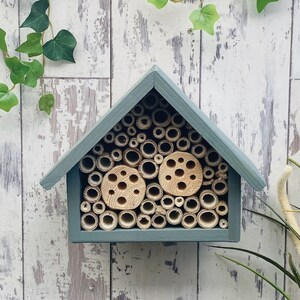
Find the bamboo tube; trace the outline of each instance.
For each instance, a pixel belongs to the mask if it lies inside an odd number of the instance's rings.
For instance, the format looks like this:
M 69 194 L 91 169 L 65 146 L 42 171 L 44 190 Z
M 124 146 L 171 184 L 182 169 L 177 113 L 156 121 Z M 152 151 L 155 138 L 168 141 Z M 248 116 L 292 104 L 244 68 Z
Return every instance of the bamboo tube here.
M 207 180 L 209 180 L 213 178 L 215 174 L 214 169 L 208 166 L 205 166 L 203 170 L 203 177 Z
M 157 177 L 159 170 L 158 165 L 151 159 L 145 159 L 141 161 L 139 165 L 138 170 L 141 176 L 146 179 L 152 179 L 156 177 Z
M 104 142 L 107 142 L 105 143 L 110 144 L 114 142 L 115 137 L 115 133 L 112 131 L 108 132 L 103 138 Z
M 207 164 L 208 165 L 213 167 L 217 166 L 221 163 L 222 159 L 218 152 L 213 149 L 209 149 L 206 154 L 205 156 L 205 160 Z
M 112 159 L 116 162 L 118 162 L 122 160 L 122 150 L 115 148 L 117 149 L 113 149 L 111 153 L 111 155 Z
M 97 187 L 87 186 L 84 190 L 83 195 L 84 199 L 91 203 L 93 203 L 99 201 L 101 197 L 101 190 Z
M 177 207 L 176 207 L 169 209 L 166 214 L 166 218 L 168 223 L 172 225 L 177 225 L 181 223 L 183 215 L 183 213 L 181 209 Z
M 151 225 L 151 217 L 148 215 L 143 214 L 139 214 L 137 217 L 137 226 L 141 229 L 148 229 Z
M 115 138 L 115 145 L 120 147 L 124 147 L 128 144 L 129 140 L 129 138 L 127 134 L 123 132 L 121 132 L 117 134 Z
M 124 125 L 122 126 L 128 127 L 132 126 L 135 122 L 135 118 L 133 114 L 129 113 L 128 113 L 122 118 L 121 123 Z
M 117 227 L 118 222 L 118 218 L 117 214 L 113 211 L 109 210 L 105 210 L 99 217 L 99 225 L 102 230 L 107 231 L 111 231 Z
M 210 186 L 214 181 L 213 177 L 212 179 L 208 180 L 204 180 L 202 183 L 202 186 Z
M 92 207 L 92 209 L 94 213 L 99 215 L 103 213 L 105 211 L 106 207 L 105 203 L 102 201 L 98 201 L 94 203 Z
M 169 125 L 171 121 L 171 117 L 169 113 L 166 109 L 159 108 L 155 110 L 154 110 L 152 114 L 152 120 L 153 124 L 159 127 L 165 127 Z
M 124 151 L 123 158 L 124 163 L 130 167 L 137 167 L 141 161 L 142 160 L 142 156 L 139 150 L 134 148 L 128 148 Z
M 228 191 L 228 186 L 226 181 L 222 179 L 216 179 L 212 184 L 212 190 L 216 195 L 220 196 L 225 195 Z
M 215 171 L 215 176 L 218 178 L 225 180 L 229 178 L 228 177 L 227 173 L 222 173 L 224 172 L 217 171 L 216 173 Z
M 207 148 L 202 144 L 196 144 L 194 145 L 193 145 L 191 149 L 191 153 L 197 158 L 201 158 L 205 157 L 205 156 L 207 152 Z
M 136 104 L 131 111 L 132 114 L 137 117 L 142 116 L 144 113 L 144 107 L 140 104 Z
M 104 146 L 101 144 L 100 143 L 96 144 L 92 149 L 92 152 L 96 155 L 101 155 L 104 151 Z
M 180 196 L 176 197 L 175 198 L 175 206 L 178 207 L 182 207 L 184 203 L 184 198 Z
M 190 130 L 194 128 L 188 123 L 186 123 L 186 129 Z
M 200 202 L 197 196 L 190 196 L 185 199 L 184 206 L 184 210 L 189 213 L 194 213 L 196 214 L 200 209 Z
M 219 227 L 223 229 L 229 228 L 228 227 L 228 221 L 225 219 L 223 218 L 219 220 Z
M 80 209 L 83 213 L 86 213 L 91 211 L 91 203 L 86 200 L 85 200 L 81 202 Z
M 153 182 L 149 184 L 146 189 L 146 197 L 151 200 L 156 201 L 160 200 L 162 198 L 163 194 L 163 190 L 161 186 L 157 183 L 155 182 Z
M 156 209 L 155 213 L 158 214 L 166 216 L 164 215 L 166 215 L 166 211 L 161 205 L 157 205 L 156 208 Z
M 99 186 L 101 184 L 103 177 L 101 173 L 97 171 L 93 171 L 93 172 L 89 174 L 88 179 L 88 184 L 93 187 Z
M 141 212 L 146 215 L 151 215 L 155 213 L 156 209 L 156 203 L 154 201 L 147 199 L 146 199 L 141 203 L 140 208 Z
M 186 122 L 185 120 L 180 114 L 177 113 L 173 114 L 173 115 L 171 119 L 171 122 L 174 127 L 180 128 L 184 126 Z
M 169 104 L 166 99 L 162 98 L 161 97 L 159 104 L 160 107 L 163 108 L 168 108 L 169 106 Z
M 119 132 L 122 130 L 123 126 L 119 123 L 117 123 L 113 128 L 114 131 L 118 133 Z
M 164 215 L 158 214 L 156 214 L 152 217 L 151 222 L 153 227 L 157 229 L 162 229 L 166 226 L 167 222 L 166 221 L 166 217 Z
M 173 143 L 170 142 L 166 140 L 163 140 L 159 142 L 158 147 L 158 151 L 161 155 L 166 156 L 170 155 L 174 151 L 174 147 Z
M 218 166 L 218 170 L 220 173 L 224 173 L 228 172 L 228 168 L 229 168 L 227 163 L 225 162 L 221 162 Z
M 88 173 L 92 172 L 96 167 L 96 160 L 94 156 L 90 155 L 86 155 L 80 160 L 79 167 L 80 171 L 87 174 Z
M 188 139 L 189 139 L 191 143 L 195 144 L 199 144 L 201 142 L 202 138 L 202 137 L 198 132 L 194 130 L 190 130 L 188 133 Z
M 136 128 L 133 126 L 131 126 L 127 128 L 127 132 L 128 136 L 135 136 L 137 132 Z
M 91 231 L 95 230 L 98 226 L 98 216 L 91 212 L 90 212 L 83 214 L 81 217 L 81 227 L 86 231 Z
M 157 150 L 158 152 L 156 141 L 155 143 L 152 139 L 148 139 L 143 143 L 141 144 L 140 149 L 142 155 L 146 158 L 152 158 L 157 154 Z
M 160 202 L 162 207 L 163 208 L 167 210 L 168 210 L 174 207 L 175 203 L 175 200 L 173 196 L 169 195 L 164 195 L 161 200 Z
M 162 164 L 164 159 L 162 155 L 160 154 L 156 154 L 154 157 L 155 164 L 156 162 L 158 165 Z
M 168 141 L 173 142 L 177 142 L 181 135 L 181 132 L 179 128 L 173 126 L 169 126 L 166 130 L 165 136 Z
M 139 144 L 136 138 L 134 137 L 130 139 L 129 144 L 128 144 L 130 148 L 136 148 L 140 145 Z
M 114 162 L 111 156 L 107 153 L 103 153 L 102 155 L 98 157 L 97 162 L 97 166 L 100 171 L 105 172 L 106 172 L 112 169 L 114 165 Z
M 162 127 L 155 127 L 153 130 L 153 134 L 154 138 L 159 139 L 160 139 L 164 138 L 165 134 L 165 129 Z
M 124 210 L 119 213 L 118 222 L 120 226 L 121 227 L 127 229 L 131 228 L 135 226 L 137 222 L 137 217 L 136 213 L 132 210 Z
M 181 137 L 177 140 L 176 145 L 177 149 L 180 151 L 187 151 L 190 147 L 190 141 L 185 137 Z
M 219 222 L 219 217 L 217 213 L 213 210 L 212 210 L 202 209 L 204 210 L 200 210 L 200 211 L 197 215 L 197 221 L 200 227 L 207 229 L 211 229 L 217 226 Z
M 136 122 L 136 126 L 141 130 L 146 130 L 150 128 L 152 124 L 151 118 L 147 115 L 143 115 L 143 116 L 137 118 Z
M 197 224 L 197 218 L 196 214 L 192 213 L 185 212 L 187 213 L 184 213 L 181 224 L 182 224 L 183 227 L 187 229 L 191 229 L 195 227 Z
M 221 200 L 223 201 L 218 201 L 220 202 L 216 205 L 215 210 L 219 216 L 223 216 L 227 215 L 228 211 L 228 205 L 225 201 Z
M 155 109 L 158 105 L 159 101 L 158 95 L 156 93 L 150 92 L 142 99 L 143 106 L 147 109 L 151 110 Z
M 140 143 L 144 143 L 142 142 L 146 141 L 147 137 L 145 133 L 141 132 L 142 133 L 138 133 L 137 136 L 137 141 Z
M 218 203 L 219 201 L 218 197 L 217 196 L 213 191 L 209 190 L 203 190 L 200 194 L 199 199 L 201 207 L 205 208 L 206 209 L 214 209 Z

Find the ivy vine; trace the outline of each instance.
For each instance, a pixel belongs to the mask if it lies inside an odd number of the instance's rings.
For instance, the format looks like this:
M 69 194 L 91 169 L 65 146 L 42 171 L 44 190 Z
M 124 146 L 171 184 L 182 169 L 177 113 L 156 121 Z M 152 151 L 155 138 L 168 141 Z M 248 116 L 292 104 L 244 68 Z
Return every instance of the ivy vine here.
M 53 27 L 50 20 L 50 5 L 49 0 L 40 0 L 32 4 L 30 13 L 20 27 L 23 28 L 30 28 L 35 31 L 28 34 L 27 39 L 14 50 L 27 55 L 29 59 L 28 62 L 16 56 L 10 56 L 7 47 L 6 38 L 6 32 L 0 27 L 0 50 L 2 51 L 5 63 L 10 73 L 10 79 L 13 87 L 9 88 L 5 83 L 0 83 L 0 109 L 7 112 L 19 103 L 18 97 L 12 92 L 18 83 L 33 88 L 37 86 L 38 80 L 44 75 L 45 57 L 53 61 L 67 61 L 75 63 L 73 55 L 77 42 L 72 33 L 65 29 L 61 30 L 54 36 Z M 53 94 L 44 94 L 39 100 L 39 109 L 50 114 L 55 101 Z M 52 37 L 49 41 L 44 42 L 45 32 L 50 28 Z M 40 60 L 30 58 L 41 56 Z

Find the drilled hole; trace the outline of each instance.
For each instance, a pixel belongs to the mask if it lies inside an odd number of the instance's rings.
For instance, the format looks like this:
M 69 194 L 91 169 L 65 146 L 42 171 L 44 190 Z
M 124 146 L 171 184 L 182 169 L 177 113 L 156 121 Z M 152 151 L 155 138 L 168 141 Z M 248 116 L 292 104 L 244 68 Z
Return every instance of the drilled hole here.
M 178 189 L 182 190 L 186 189 L 186 184 L 183 182 L 179 182 L 177 185 Z
M 108 178 L 110 182 L 111 181 L 113 182 L 117 181 L 117 176 L 114 174 L 109 174 Z
M 124 171 L 124 170 L 119 173 L 123 176 L 125 176 L 127 174 L 126 171 Z
M 123 205 L 126 203 L 126 198 L 124 197 L 119 197 L 117 200 L 118 204 Z
M 170 158 L 167 162 L 167 166 L 171 168 L 175 167 L 176 163 L 175 160 L 171 159 Z
M 118 188 L 121 190 L 125 190 L 127 188 L 127 184 L 125 182 L 121 182 L 118 184 Z
M 129 180 L 134 183 L 138 181 L 138 176 L 134 174 L 132 175 L 130 175 Z
M 182 169 L 178 169 L 175 171 L 175 175 L 179 177 L 183 176 L 184 174 L 184 170 Z
M 194 161 L 191 160 L 186 163 L 186 167 L 189 169 L 191 169 L 195 168 L 196 165 Z
M 196 176 L 195 175 L 191 175 L 190 178 L 191 180 L 195 180 L 196 178 Z
M 170 179 L 171 181 L 171 176 L 169 175 L 168 175 L 164 178 L 169 181 Z
M 179 163 L 183 163 L 184 161 L 184 160 L 181 156 L 178 160 Z
M 114 195 L 115 194 L 114 190 L 109 190 L 109 195 Z
M 138 190 L 134 190 L 134 194 L 137 195 L 141 192 Z

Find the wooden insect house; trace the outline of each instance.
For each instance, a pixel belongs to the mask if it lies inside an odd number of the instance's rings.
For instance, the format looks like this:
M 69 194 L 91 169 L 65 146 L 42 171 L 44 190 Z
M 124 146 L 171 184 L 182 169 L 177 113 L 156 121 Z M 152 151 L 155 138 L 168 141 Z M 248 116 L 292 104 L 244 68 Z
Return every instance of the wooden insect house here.
M 266 182 L 252 163 L 183 93 L 160 69 L 154 67 L 63 157 L 42 180 L 41 184 L 45 189 L 49 189 L 67 174 L 68 219 L 69 237 L 70 242 L 110 242 L 133 241 L 238 241 L 240 236 L 240 219 L 241 213 L 240 178 L 242 177 L 256 190 L 262 190 Z

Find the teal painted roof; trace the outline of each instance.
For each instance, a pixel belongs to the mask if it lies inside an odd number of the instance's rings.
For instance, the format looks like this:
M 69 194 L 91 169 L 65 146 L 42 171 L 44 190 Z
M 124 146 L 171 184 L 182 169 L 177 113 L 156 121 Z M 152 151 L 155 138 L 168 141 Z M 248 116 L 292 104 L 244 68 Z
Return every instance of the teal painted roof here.
M 203 137 L 232 167 L 243 178 L 256 190 L 261 190 L 266 186 L 266 182 L 258 170 L 245 154 L 204 114 L 160 69 L 155 65 L 142 79 L 133 86 L 125 96 L 104 115 L 88 133 L 84 136 L 68 151 L 46 175 L 40 182 L 45 189 L 49 189 L 55 185 L 75 164 L 79 162 L 84 155 L 89 152 L 91 148 L 103 138 L 107 132 L 146 95 L 150 91 L 154 88 L 176 109 L 178 113 L 182 115 Z

